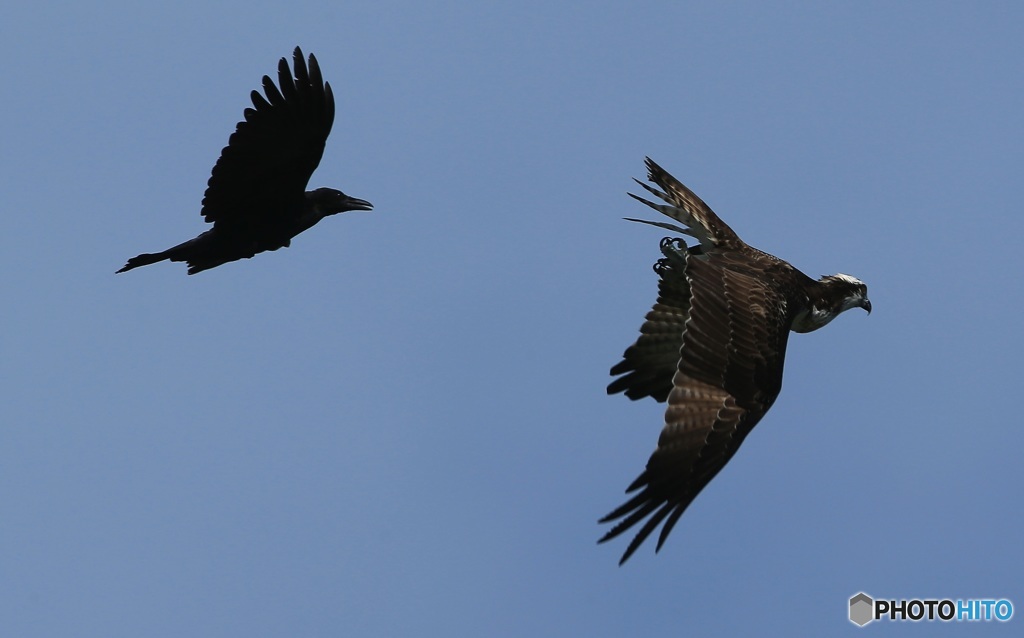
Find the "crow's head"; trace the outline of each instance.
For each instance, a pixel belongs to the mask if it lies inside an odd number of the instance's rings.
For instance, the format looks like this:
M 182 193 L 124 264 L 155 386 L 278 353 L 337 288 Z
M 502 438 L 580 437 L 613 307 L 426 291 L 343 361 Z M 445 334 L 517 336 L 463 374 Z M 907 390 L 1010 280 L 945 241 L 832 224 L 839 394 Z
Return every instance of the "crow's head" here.
M 373 206 L 368 201 L 348 196 L 339 190 L 328 188 L 319 188 L 305 193 L 308 204 L 322 217 L 339 213 L 356 210 L 365 211 L 372 210 Z

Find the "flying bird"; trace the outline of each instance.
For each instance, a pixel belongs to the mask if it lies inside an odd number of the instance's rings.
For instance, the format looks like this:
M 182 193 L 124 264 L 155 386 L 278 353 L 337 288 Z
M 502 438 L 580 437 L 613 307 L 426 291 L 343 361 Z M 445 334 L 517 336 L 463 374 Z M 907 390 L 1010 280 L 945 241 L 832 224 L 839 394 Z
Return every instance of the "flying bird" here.
M 262 85 L 266 98 L 257 91 L 251 93 L 253 108 L 247 108 L 212 170 L 200 212 L 213 227 L 197 237 L 161 252 L 141 254 L 130 259 L 117 273 L 165 260 L 187 262 L 190 275 L 233 261 L 289 246 L 291 239 L 330 215 L 355 210 L 372 210 L 372 204 L 330 188 L 304 189 L 321 159 L 336 113 L 331 85 L 324 83 L 316 57 L 310 53 L 308 69 L 300 47 L 294 49 L 294 75 L 283 57 L 278 64 L 278 88 L 269 76 L 263 76 Z
M 629 195 L 681 224 L 632 219 L 694 237 L 698 243 L 688 247 L 682 238 L 666 237 L 661 242 L 662 257 L 654 267 L 659 279 L 657 300 L 640 329 L 640 338 L 624 352 L 623 359 L 610 370 L 615 379 L 608 387 L 608 394 L 623 393 L 633 401 L 647 396 L 667 404 L 663 431 L 644 471 L 627 489 L 630 499 L 599 521 L 615 524 L 599 542 L 605 542 L 644 522 L 620 559 L 621 566 L 661 524 L 656 551 L 660 549 L 684 510 L 734 455 L 746 436 L 767 412 L 781 391 L 784 358 L 789 332 L 805 333 L 823 327 L 844 311 L 857 307 L 872 311 L 865 283 L 844 273 L 812 279 L 783 260 L 749 246 L 695 194 L 648 157 L 648 179 L 663 190 L 635 181 L 665 204 L 653 202 L 633 194 Z

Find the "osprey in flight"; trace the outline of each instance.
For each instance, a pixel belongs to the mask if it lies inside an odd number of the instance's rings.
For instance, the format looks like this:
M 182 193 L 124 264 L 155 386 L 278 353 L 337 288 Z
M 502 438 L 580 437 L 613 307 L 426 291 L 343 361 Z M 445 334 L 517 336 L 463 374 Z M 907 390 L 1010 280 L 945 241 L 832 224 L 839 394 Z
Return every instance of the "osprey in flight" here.
M 623 564 L 661 523 L 657 550 L 691 502 L 733 456 L 743 441 L 772 405 L 781 390 L 785 350 L 789 332 L 809 332 L 822 327 L 844 311 L 856 307 L 872 311 L 865 283 L 843 273 L 813 280 L 787 262 L 747 245 L 696 195 L 648 157 L 648 178 L 665 192 L 635 181 L 666 205 L 631 196 L 683 225 L 636 220 L 695 237 L 699 243 L 688 248 L 681 238 L 664 238 L 661 243 L 662 257 L 654 267 L 660 279 L 658 299 L 640 329 L 641 335 L 610 373 L 617 378 L 608 387 L 608 394 L 621 393 L 634 400 L 649 396 L 667 404 L 664 429 L 643 473 L 625 490 L 636 495 L 599 521 L 616 524 L 599 542 L 607 541 L 644 521 L 619 562 Z
M 334 120 L 335 106 L 331 86 L 324 82 L 316 58 L 310 54 L 308 70 L 300 47 L 294 49 L 294 80 L 286 60 L 282 57 L 278 66 L 279 90 L 267 75 L 262 81 L 265 98 L 257 91 L 250 93 L 254 108 L 247 108 L 212 171 L 202 204 L 202 216 L 214 226 L 197 237 L 159 253 L 142 254 L 130 259 L 118 273 L 164 260 L 187 262 L 190 275 L 233 261 L 289 246 L 292 238 L 315 225 L 326 216 L 353 210 L 372 210 L 370 202 L 348 196 L 336 189 L 322 188 L 306 192 L 306 185 L 320 161 Z

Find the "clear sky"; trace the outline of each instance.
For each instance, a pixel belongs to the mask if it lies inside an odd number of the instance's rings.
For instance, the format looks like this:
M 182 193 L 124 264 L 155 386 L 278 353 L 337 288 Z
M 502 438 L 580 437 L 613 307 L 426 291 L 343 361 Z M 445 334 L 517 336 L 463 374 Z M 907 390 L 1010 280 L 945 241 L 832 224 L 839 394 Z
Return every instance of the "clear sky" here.
M 1024 623 L 1021 382 L 1024 54 L 1019 3 L 688 3 L 418 2 L 44 3 L 13 0 L 0 22 L 2 60 L 0 388 L 0 635 L 24 637 L 753 635 L 799 629 L 797 635 L 856 635 L 846 616 L 849 597 L 1010 597 Z M 663 406 L 604 394 L 610 368 L 633 340 L 656 291 L 659 230 L 621 220 L 649 212 L 627 196 L 648 154 L 702 196 L 744 239 L 811 274 L 846 272 L 867 281 L 875 312 L 851 311 L 817 333 L 792 336 L 782 396 L 730 463 L 688 510 L 659 555 L 647 544 L 623 567 L 616 566 L 626 540 L 598 546 L 599 518 L 617 505 L 657 442 Z M 375 211 L 331 217 L 284 249 L 188 277 L 184 265 L 164 263 L 114 276 L 127 257 L 170 247 L 205 230 L 198 209 L 210 170 L 258 84 L 296 44 L 316 54 L 338 100 L 335 127 L 311 186 L 333 186 L 375 203 Z M 901 625 L 922 633 L 965 628 Z

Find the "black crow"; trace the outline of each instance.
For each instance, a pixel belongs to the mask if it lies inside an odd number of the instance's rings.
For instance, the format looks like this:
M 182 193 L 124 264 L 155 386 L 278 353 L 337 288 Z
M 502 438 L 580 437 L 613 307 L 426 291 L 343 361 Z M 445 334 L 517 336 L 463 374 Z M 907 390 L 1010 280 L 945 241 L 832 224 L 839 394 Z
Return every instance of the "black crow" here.
M 324 188 L 306 191 L 307 183 L 320 161 L 333 123 L 335 107 L 331 86 L 324 82 L 316 59 L 311 53 L 307 69 L 300 47 L 294 49 L 294 78 L 286 60 L 282 57 L 278 66 L 279 90 L 267 75 L 262 82 L 266 98 L 257 91 L 250 93 L 254 108 L 247 108 L 212 171 L 202 204 L 202 216 L 214 227 L 195 238 L 158 253 L 142 254 L 130 259 L 118 273 L 164 260 L 187 262 L 189 275 L 232 261 L 289 246 L 292 238 L 313 226 L 326 216 L 353 210 L 372 210 L 372 205 L 367 201 L 347 196 L 339 190 Z

